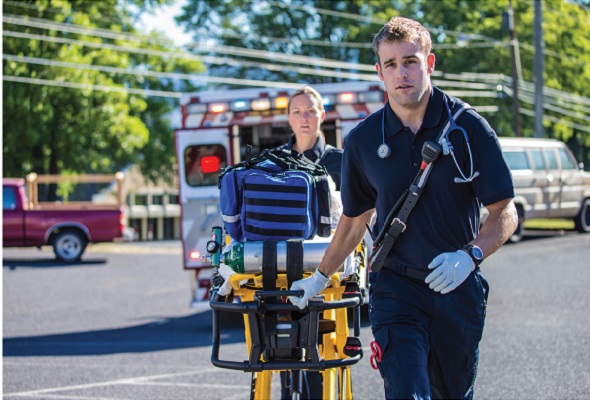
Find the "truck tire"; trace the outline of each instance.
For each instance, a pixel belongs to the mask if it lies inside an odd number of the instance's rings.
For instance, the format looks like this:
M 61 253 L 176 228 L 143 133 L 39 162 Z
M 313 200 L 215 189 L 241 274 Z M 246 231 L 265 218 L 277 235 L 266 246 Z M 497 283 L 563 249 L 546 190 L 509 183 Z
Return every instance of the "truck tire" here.
M 574 220 L 576 230 L 581 233 L 590 233 L 590 198 L 586 198 L 582 203 L 582 205 L 578 214 Z
M 524 226 L 524 211 L 522 207 L 523 206 L 517 205 L 516 207 L 517 211 L 518 219 L 517 227 L 513 234 L 512 234 L 508 240 L 509 243 L 517 243 L 521 241 L 522 241 L 524 234 L 523 236 Z
M 55 255 L 58 260 L 64 262 L 69 263 L 78 261 L 81 257 L 87 245 L 87 240 L 82 234 L 74 230 L 66 230 L 59 232 L 53 237 L 52 244 Z

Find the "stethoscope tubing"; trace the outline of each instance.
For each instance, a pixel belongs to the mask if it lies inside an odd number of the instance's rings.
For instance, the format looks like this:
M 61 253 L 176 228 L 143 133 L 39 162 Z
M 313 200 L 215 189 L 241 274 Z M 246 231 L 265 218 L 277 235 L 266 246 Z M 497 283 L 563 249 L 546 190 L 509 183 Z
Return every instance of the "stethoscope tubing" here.
M 448 120 L 449 127 L 441 139 L 443 147 L 443 154 L 447 155 L 450 154 L 461 177 L 454 177 L 454 183 L 465 183 L 473 181 L 480 173 L 474 170 L 474 160 L 467 133 L 464 128 L 456 124 L 456 122 L 448 104 L 447 97 L 443 95 L 444 104 L 448 114 L 449 122 Z M 450 140 L 450 134 L 455 131 L 459 131 L 463 136 L 468 150 L 469 160 L 469 176 L 467 176 L 461 168 L 454 153 L 452 143 Z
M 448 120 L 444 130 L 445 133 L 440 140 L 443 150 L 443 155 L 451 155 L 453 161 L 460 176 L 454 178 L 454 183 L 467 183 L 472 181 L 479 175 L 479 171 L 474 171 L 474 163 L 473 156 L 467 133 L 461 126 L 457 125 L 448 103 L 446 95 L 443 95 L 443 100 L 448 116 Z M 454 153 L 452 143 L 450 139 L 450 134 L 455 131 L 459 131 L 463 136 L 468 150 L 469 158 L 469 172 L 468 176 L 461 168 Z M 391 149 L 385 142 L 385 117 L 387 104 L 383 107 L 382 122 L 382 143 L 378 148 L 377 154 L 380 158 L 385 159 L 391 154 Z

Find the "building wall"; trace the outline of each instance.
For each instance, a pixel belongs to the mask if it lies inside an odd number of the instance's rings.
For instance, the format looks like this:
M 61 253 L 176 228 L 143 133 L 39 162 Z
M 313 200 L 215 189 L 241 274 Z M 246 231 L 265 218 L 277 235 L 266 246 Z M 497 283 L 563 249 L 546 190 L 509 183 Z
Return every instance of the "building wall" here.
M 137 167 L 134 166 L 125 171 L 125 213 L 127 221 L 127 227 L 134 229 L 128 231 L 127 240 L 165 240 L 180 239 L 180 209 L 178 191 L 176 183 L 171 184 L 164 182 L 153 183 L 144 179 Z

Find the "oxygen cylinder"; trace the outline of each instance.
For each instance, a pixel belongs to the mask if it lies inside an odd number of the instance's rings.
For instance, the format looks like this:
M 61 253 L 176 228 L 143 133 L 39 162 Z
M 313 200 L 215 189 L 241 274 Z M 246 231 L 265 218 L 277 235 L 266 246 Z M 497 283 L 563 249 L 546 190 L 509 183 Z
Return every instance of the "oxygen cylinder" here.
M 222 261 L 236 272 L 241 273 L 262 273 L 263 245 L 263 241 L 252 241 L 250 242 L 239 242 L 232 246 L 230 250 L 222 254 Z M 329 241 L 303 241 L 303 272 L 313 272 L 317 268 L 323 257 L 329 244 Z M 286 273 L 287 249 L 287 241 L 277 241 L 277 273 Z

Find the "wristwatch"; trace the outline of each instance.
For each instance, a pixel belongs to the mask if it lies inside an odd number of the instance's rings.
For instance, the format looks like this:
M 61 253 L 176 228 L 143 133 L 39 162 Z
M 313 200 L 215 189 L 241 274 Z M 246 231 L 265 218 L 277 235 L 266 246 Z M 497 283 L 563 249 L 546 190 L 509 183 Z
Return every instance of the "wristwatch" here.
M 480 247 L 477 246 L 472 244 L 468 244 L 461 249 L 466 252 L 471 258 L 474 262 L 475 263 L 475 267 L 479 267 L 479 266 L 483 260 L 484 257 L 483 252 Z

